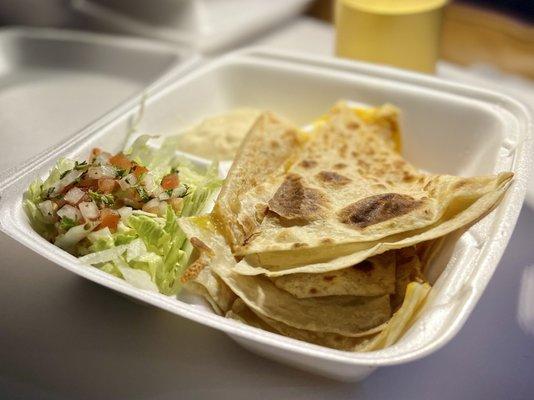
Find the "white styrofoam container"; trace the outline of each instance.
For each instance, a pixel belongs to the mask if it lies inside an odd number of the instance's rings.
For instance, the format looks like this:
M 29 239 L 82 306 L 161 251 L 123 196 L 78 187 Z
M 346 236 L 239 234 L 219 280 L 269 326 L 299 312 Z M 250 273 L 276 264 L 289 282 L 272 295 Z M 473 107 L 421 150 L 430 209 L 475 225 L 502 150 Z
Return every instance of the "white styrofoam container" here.
M 32 180 L 45 176 L 58 157 L 84 158 L 92 147 L 99 146 L 115 152 L 121 149 L 139 110 L 138 105 L 106 119 L 107 123 L 84 130 L 73 140 L 26 165 L 0 184 L 0 228 L 19 242 L 70 271 L 136 299 L 225 332 L 246 348 L 270 358 L 327 376 L 345 380 L 361 380 L 377 367 L 403 363 L 423 357 L 444 345 L 457 333 L 473 309 L 497 266 L 515 225 L 524 196 L 531 155 L 531 118 L 527 109 L 512 98 L 423 75 L 382 67 L 334 59 L 289 54 L 266 49 L 246 49 L 217 59 L 179 78 L 167 87 L 151 95 L 146 101 L 139 132 L 171 134 L 201 118 L 240 106 L 248 106 L 274 110 L 303 125 L 323 113 L 339 98 L 370 104 L 393 103 L 403 110 L 404 154 L 408 160 L 427 171 L 468 176 L 510 170 L 515 173 L 514 182 L 497 208 L 462 235 L 452 235 L 429 270 L 430 279 L 434 286 L 427 302 L 415 324 L 397 344 L 379 351 L 367 353 L 350 353 L 317 346 L 256 329 L 216 315 L 195 297 L 185 293 L 175 298 L 140 290 L 95 268 L 81 264 L 77 259 L 47 242 L 31 229 L 22 209 L 22 195 Z

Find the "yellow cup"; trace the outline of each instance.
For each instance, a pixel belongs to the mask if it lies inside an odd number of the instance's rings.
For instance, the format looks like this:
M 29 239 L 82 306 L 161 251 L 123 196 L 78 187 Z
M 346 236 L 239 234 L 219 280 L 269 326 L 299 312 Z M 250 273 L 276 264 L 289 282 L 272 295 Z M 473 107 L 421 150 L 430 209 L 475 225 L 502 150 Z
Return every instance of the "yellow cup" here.
M 443 8 L 448 0 L 337 0 L 336 7 L 336 52 L 338 56 L 376 63 L 386 64 L 398 67 L 430 73 L 434 72 L 436 63 L 438 59 L 442 16 Z

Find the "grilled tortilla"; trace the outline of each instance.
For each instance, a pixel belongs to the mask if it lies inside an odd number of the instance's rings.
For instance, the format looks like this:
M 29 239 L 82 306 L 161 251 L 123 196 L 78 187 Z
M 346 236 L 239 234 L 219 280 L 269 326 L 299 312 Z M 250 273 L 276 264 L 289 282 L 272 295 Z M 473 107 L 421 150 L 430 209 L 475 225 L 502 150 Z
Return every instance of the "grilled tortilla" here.
M 435 254 L 445 234 L 466 228 L 490 211 L 499 201 L 512 179 L 512 173 L 470 178 L 422 173 L 399 155 L 401 144 L 398 123 L 398 110 L 388 105 L 373 109 L 353 109 L 339 102 L 328 114 L 315 123 L 314 131 L 306 134 L 272 113 L 262 114 L 247 136 L 239 151 L 211 215 L 180 220 L 180 225 L 199 255 L 181 277 L 185 285 L 205 297 L 217 313 L 257 327 L 297 339 L 342 350 L 361 351 L 377 350 L 395 343 L 411 325 L 424 302 L 430 287 L 425 281 L 425 267 Z
M 421 173 L 396 153 L 392 140 L 376 134 L 354 111 L 343 104 L 338 104 L 331 112 L 328 119 L 294 156 L 259 185 L 248 190 L 241 187 L 242 214 L 255 214 L 256 228 L 246 233 L 241 245 L 234 244 L 234 254 L 247 257 L 239 265 L 237 271 L 244 274 L 264 273 L 276 276 L 288 273 L 311 272 L 316 273 L 345 268 L 390 249 L 405 247 L 442 236 L 474 221 L 489 211 L 497 202 L 506 189 L 513 175 L 509 173 L 471 178 Z M 233 185 L 231 176 L 225 185 Z M 232 226 L 231 219 L 223 223 Z
M 255 327 L 307 342 L 340 350 L 365 352 L 379 350 L 394 344 L 414 324 L 416 314 L 420 311 L 430 290 L 430 286 L 425 283 L 411 282 L 406 289 L 406 296 L 401 306 L 387 323 L 381 326 L 380 332 L 358 337 L 350 337 L 337 334 L 316 332 L 298 329 L 255 313 L 240 299 L 236 300 L 226 315 L 229 318 L 234 319 Z
M 353 337 L 365 336 L 381 330 L 380 326 L 391 318 L 391 313 L 389 295 L 375 296 L 330 296 L 319 298 L 297 298 L 285 291 L 276 287 L 268 278 L 261 276 L 243 276 L 232 271 L 235 261 L 230 249 L 223 236 L 217 232 L 216 224 L 212 222 L 209 216 L 180 219 L 180 226 L 201 255 L 190 267 L 184 276 L 188 279 L 196 280 L 196 274 L 207 270 L 220 278 L 225 284 L 255 312 L 267 317 L 295 328 L 318 332 L 328 332 Z M 220 302 L 214 299 L 215 304 Z
M 291 123 L 269 112 L 264 112 L 256 121 L 247 135 L 239 150 L 225 181 L 226 183 L 221 190 L 212 213 L 219 222 L 218 223 L 227 241 L 232 248 L 240 246 L 257 228 L 262 220 L 257 217 L 259 210 L 255 210 L 255 204 L 247 204 L 243 202 L 242 195 L 250 188 L 254 187 L 259 188 L 270 174 L 284 167 L 302 146 L 303 140 L 302 133 Z M 258 204 L 264 203 L 273 193 L 256 191 Z
M 297 298 L 349 295 L 356 296 L 375 296 L 395 293 L 396 269 L 396 256 L 394 252 L 388 252 L 371 258 L 348 268 L 323 273 L 309 274 L 290 274 L 272 278 L 272 280 L 276 286 L 290 293 Z

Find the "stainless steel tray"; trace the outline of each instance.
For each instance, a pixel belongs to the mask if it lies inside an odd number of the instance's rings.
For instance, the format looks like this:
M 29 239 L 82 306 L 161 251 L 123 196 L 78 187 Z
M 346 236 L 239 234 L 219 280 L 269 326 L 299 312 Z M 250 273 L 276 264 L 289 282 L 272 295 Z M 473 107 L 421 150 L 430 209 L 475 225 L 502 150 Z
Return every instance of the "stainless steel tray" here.
M 22 28 L 0 28 L 0 150 L 0 175 L 6 174 L 9 169 L 50 147 L 62 142 L 107 112 L 143 91 L 150 91 L 192 66 L 197 59 L 190 50 L 170 46 L 143 39 L 126 38 L 90 33 L 48 29 Z
M 76 13 L 91 27 L 98 30 L 104 29 L 113 32 L 121 32 L 143 37 L 148 37 L 180 44 L 187 44 L 206 54 L 211 54 L 232 48 L 244 43 L 288 20 L 300 13 L 310 4 L 311 0 L 182 0 L 178 1 L 174 0 L 72 0 L 70 4 Z

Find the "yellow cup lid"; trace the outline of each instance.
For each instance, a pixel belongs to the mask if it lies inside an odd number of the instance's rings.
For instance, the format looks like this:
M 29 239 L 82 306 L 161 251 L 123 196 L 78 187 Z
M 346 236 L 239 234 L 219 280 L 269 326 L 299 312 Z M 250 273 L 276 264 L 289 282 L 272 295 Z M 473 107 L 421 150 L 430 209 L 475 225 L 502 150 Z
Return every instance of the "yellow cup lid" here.
M 339 0 L 346 6 L 356 8 L 360 10 L 372 13 L 389 14 L 408 14 L 417 13 L 439 8 L 445 5 L 449 0 Z

